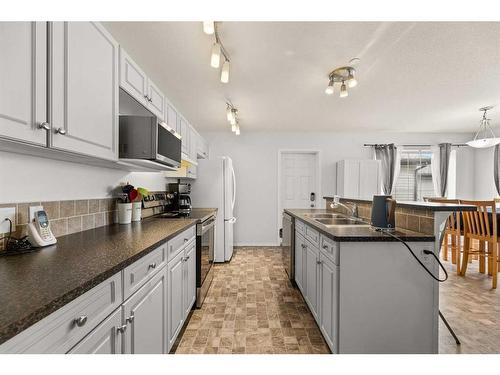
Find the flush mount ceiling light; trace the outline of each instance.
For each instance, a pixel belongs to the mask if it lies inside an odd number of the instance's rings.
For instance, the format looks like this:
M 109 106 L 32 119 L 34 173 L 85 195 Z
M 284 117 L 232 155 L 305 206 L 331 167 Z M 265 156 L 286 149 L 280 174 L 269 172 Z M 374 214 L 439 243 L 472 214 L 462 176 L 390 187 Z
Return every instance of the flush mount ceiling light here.
M 490 124 L 490 119 L 486 118 L 487 111 L 491 110 L 494 106 L 488 106 L 478 109 L 483 112 L 483 116 L 480 122 L 479 130 L 476 133 L 474 139 L 465 143 L 474 148 L 485 148 L 492 147 L 500 143 L 500 138 L 496 137 Z
M 330 72 L 328 76 L 329 78 L 329 84 L 325 90 L 325 94 L 330 95 L 334 94 L 334 84 L 336 83 L 340 84 L 340 90 L 339 97 L 343 98 L 348 96 L 348 92 L 347 87 L 352 88 L 357 86 L 358 82 L 356 78 L 355 79 L 356 69 L 350 65 L 337 68 Z M 359 61 L 358 57 L 350 60 L 350 64 L 353 65 Z
M 218 31 L 218 22 L 210 21 L 203 21 L 203 31 L 207 34 L 214 35 L 215 39 L 211 52 L 210 65 L 214 68 L 219 68 L 221 64 L 221 56 L 224 60 L 220 75 L 220 81 L 223 83 L 229 83 L 230 62 L 230 58 L 227 51 L 224 47 L 220 38 Z
M 228 100 L 226 103 L 227 107 L 226 108 L 226 113 L 227 119 L 231 126 L 231 130 L 237 135 L 240 135 L 240 129 L 238 115 L 238 111 L 236 107 Z

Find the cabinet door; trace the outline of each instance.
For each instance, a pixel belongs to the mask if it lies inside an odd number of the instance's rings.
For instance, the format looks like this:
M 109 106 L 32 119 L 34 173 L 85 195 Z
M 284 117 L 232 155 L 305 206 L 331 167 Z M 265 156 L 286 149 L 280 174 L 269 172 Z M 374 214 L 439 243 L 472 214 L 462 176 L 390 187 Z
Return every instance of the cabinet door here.
M 46 80 L 47 22 L 0 22 L 0 49 L 1 53 L 0 64 L 0 137 L 12 139 L 46 146 L 47 131 L 38 128 L 38 124 L 46 121 Z
M 194 241 L 185 249 L 185 258 L 184 267 L 185 271 L 184 278 L 185 276 L 184 287 L 184 303 L 185 317 L 187 317 L 190 311 L 196 300 L 196 242 Z
M 148 91 L 149 103 L 148 108 L 152 113 L 156 115 L 159 120 L 162 121 L 166 118 L 165 113 L 165 96 L 151 80 L 148 80 Z
M 122 338 L 118 329 L 122 324 L 122 314 L 121 309 L 118 309 L 100 324 L 81 341 L 68 353 L 73 354 L 120 354 L 122 349 Z
M 167 275 L 166 268 L 154 276 L 128 300 L 123 305 L 123 314 L 126 324 L 124 350 L 125 354 L 164 354 L 168 352 L 166 336 L 167 330 L 167 324 L 166 320 L 167 314 Z
M 304 241 L 301 235 L 296 232 L 295 235 L 295 281 L 300 291 L 304 294 L 305 290 L 303 287 L 303 273 L 304 264 L 303 260 L 304 246 Z
M 180 132 L 177 126 L 178 124 L 178 117 L 177 112 L 173 106 L 169 103 L 167 103 L 166 108 L 167 115 L 166 116 L 166 121 L 169 126 L 175 130 L 176 130 L 176 132 L 180 134 Z
M 182 117 L 180 117 L 180 133 L 182 137 L 182 153 L 187 154 L 185 155 L 189 156 L 190 148 L 189 129 L 189 125 L 186 120 Z
M 97 22 L 57 22 L 52 24 L 53 29 L 52 38 L 53 85 L 51 106 L 52 118 L 52 147 L 105 159 L 113 160 L 117 158 L 118 82 L 118 45 L 108 32 Z
M 338 163 L 337 168 L 338 173 L 337 178 L 337 193 L 343 197 L 355 198 L 359 198 L 359 160 L 343 160 Z
M 189 155 L 191 160 L 196 161 L 197 159 L 197 143 L 199 135 L 198 134 L 194 128 L 190 124 L 189 128 L 190 134 L 190 150 L 189 148 L 190 155 Z
M 184 289 L 183 285 L 184 279 L 184 251 L 180 251 L 167 265 L 168 273 L 168 299 L 167 303 L 168 307 L 168 315 L 167 313 L 168 321 L 168 348 L 170 349 L 175 341 L 176 338 L 183 325 L 185 313 L 184 310 L 184 300 L 183 295 Z
M 359 199 L 372 199 L 374 194 L 381 194 L 380 187 L 380 179 L 379 175 L 380 161 L 376 160 L 361 160 L 359 166 Z
M 338 353 L 338 292 L 339 288 L 338 279 L 338 267 L 333 262 L 321 255 L 320 276 L 320 328 L 324 337 L 333 353 Z
M 305 256 L 306 273 L 305 298 L 313 315 L 317 321 L 319 316 L 318 311 L 318 303 L 319 291 L 318 287 L 319 277 L 319 250 L 314 246 L 306 241 L 305 245 L 306 247 L 306 258 Z
M 148 79 L 145 73 L 132 59 L 121 46 L 120 49 L 120 86 L 145 107 L 149 106 L 146 98 L 148 96 Z

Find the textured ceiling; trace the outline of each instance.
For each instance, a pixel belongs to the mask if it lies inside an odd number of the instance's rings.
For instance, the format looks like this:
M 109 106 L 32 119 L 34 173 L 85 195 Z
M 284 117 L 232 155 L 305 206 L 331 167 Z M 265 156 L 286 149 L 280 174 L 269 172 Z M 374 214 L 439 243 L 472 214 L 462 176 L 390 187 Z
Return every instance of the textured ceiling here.
M 201 22 L 104 22 L 106 27 L 129 53 L 148 73 L 178 109 L 200 130 L 221 130 L 229 127 L 225 118 L 225 98 L 230 98 L 238 109 L 243 131 L 294 131 L 301 130 L 332 131 L 375 130 L 413 132 L 450 132 L 475 130 L 480 119 L 479 106 L 500 104 L 500 23 L 402 22 L 225 22 L 220 25 L 220 36 L 231 57 L 230 84 L 219 83 L 219 70 L 210 67 L 209 62 L 213 37 L 203 33 Z M 358 86 L 350 90 L 349 97 L 341 99 L 338 95 L 326 96 L 324 90 L 328 82 L 327 74 L 331 69 L 345 64 L 353 57 L 361 58 L 357 68 Z M 492 125 L 500 124 L 500 106 L 491 112 Z

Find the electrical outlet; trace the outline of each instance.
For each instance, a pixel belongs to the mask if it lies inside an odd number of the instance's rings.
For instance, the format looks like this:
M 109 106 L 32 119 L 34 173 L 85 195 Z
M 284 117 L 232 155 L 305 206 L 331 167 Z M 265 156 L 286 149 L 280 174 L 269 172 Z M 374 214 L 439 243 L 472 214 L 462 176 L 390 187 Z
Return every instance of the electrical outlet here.
M 43 210 L 43 206 L 30 206 L 29 209 L 29 220 L 31 223 L 34 219 L 34 216 L 36 212 Z
M 9 221 L 4 219 L 10 219 L 12 222 L 12 231 L 14 232 L 16 228 L 16 220 L 15 215 L 16 211 L 15 207 L 9 207 L 7 208 L 0 208 L 0 234 L 2 234 L 9 233 L 10 225 Z

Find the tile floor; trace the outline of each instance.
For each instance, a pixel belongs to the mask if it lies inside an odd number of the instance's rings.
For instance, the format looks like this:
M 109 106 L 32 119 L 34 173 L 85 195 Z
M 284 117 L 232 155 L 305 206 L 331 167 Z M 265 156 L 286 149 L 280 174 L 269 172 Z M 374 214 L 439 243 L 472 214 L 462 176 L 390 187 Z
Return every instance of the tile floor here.
M 198 310 L 194 310 L 184 331 L 179 337 L 172 351 L 176 353 L 190 353 L 229 354 L 234 353 L 261 354 L 284 353 L 326 353 L 330 352 L 320 332 L 299 291 L 292 286 L 282 265 L 281 254 L 276 248 L 257 247 L 240 247 L 236 251 L 230 263 L 216 266 L 214 280 L 202 308 Z
M 281 262 L 281 253 L 272 247 L 242 247 L 237 249 L 231 263 L 216 265 L 214 281 L 202 309 L 194 310 L 184 332 L 180 334 L 172 352 L 179 353 L 217 353 L 221 354 L 240 353 L 329 353 L 329 350 L 299 291 L 291 286 Z M 445 265 L 449 271 L 449 280 L 440 285 L 440 308 L 462 342 L 462 346 L 457 346 L 441 320 L 439 330 L 439 353 L 500 353 L 500 289 L 492 290 L 490 278 L 486 275 L 478 273 L 476 261 L 469 266 L 466 277 L 457 276 L 452 265 L 446 261 Z

